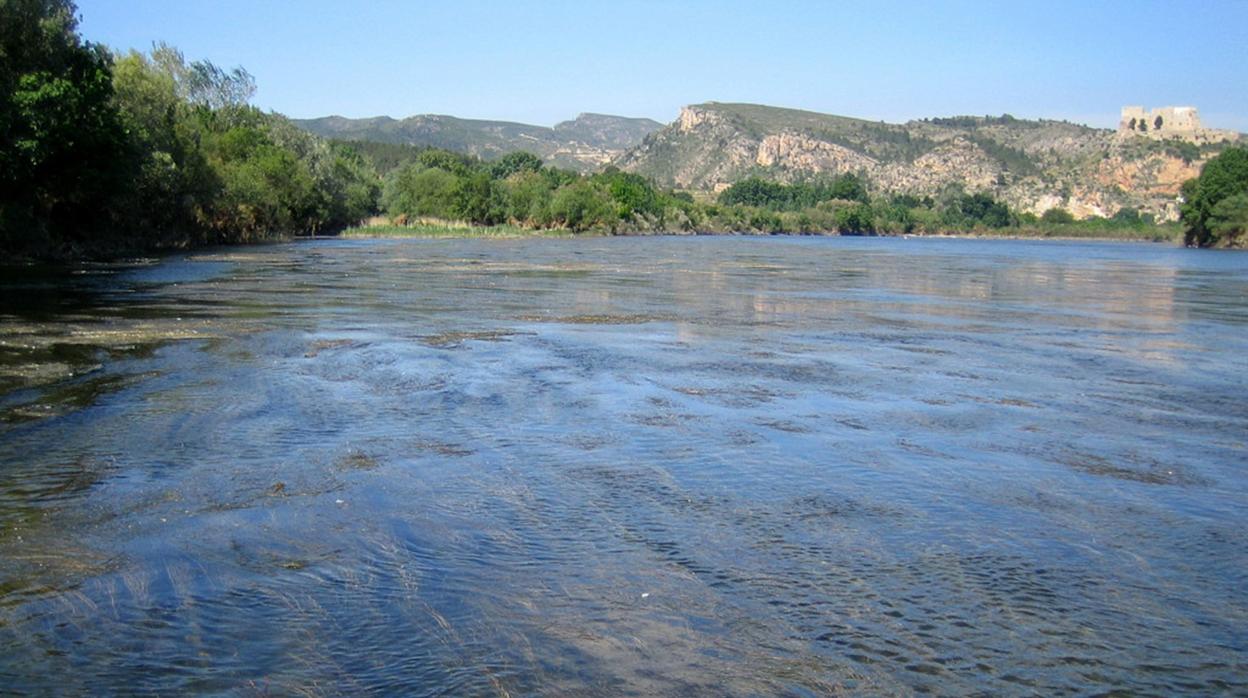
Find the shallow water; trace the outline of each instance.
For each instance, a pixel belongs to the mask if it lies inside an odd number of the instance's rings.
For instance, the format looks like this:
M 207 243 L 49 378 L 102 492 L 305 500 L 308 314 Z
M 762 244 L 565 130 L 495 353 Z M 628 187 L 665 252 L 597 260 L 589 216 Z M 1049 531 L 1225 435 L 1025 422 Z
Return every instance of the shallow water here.
M 332 240 L 212 251 L 129 267 L 98 267 L 55 281 L 31 272 L 6 276 L 0 306 L 0 692 L 483 695 L 771 695 L 882 694 L 1245 693 L 1248 677 L 1248 256 L 1145 245 L 882 239 Z

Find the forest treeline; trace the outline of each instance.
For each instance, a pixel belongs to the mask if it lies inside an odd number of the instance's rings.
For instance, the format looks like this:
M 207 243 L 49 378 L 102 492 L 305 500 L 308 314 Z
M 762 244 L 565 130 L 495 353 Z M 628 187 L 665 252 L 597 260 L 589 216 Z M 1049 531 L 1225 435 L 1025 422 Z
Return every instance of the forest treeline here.
M 361 153 L 383 176 L 380 210 L 398 227 L 418 221 L 460 221 L 477 225 L 507 224 L 525 228 L 616 233 L 645 232 L 899 234 L 967 233 L 1137 237 L 1147 239 L 1177 232 L 1170 229 L 1158 230 L 1150 217 L 1126 208 L 1110 219 L 1075 221 L 1069 212 L 1056 208 L 1039 217 L 1014 211 L 987 193 L 968 193 L 955 186 L 935 197 L 873 194 L 865 177 L 852 173 L 787 184 L 756 177 L 744 178 L 711 198 L 658 188 L 645 177 L 609 166 L 599 173 L 584 175 L 544 165 L 535 155 L 518 151 L 493 162 L 442 150 L 392 144 L 354 142 L 337 145 Z
M 177 49 L 158 43 L 150 52 L 115 54 L 78 36 L 74 4 L 66 0 L 0 0 L 0 250 L 20 256 L 55 258 L 217 243 L 247 242 L 299 233 L 337 229 L 373 213 L 380 188 L 376 172 L 362 156 L 298 130 L 280 115 L 264 113 L 248 104 L 256 88 L 252 76 L 242 69 L 225 70 L 207 61 L 188 62 Z

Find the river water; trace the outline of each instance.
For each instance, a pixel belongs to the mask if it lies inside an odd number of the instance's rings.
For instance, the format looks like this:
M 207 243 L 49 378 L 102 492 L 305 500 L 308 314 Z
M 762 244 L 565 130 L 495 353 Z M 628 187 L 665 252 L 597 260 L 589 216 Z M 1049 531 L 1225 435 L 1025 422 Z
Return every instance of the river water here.
M 335 240 L 211 250 L 134 265 L 89 267 L 67 277 L 9 270 L 0 287 L 0 694 L 207 693 L 298 695 L 709 695 L 1181 693 L 1245 693 L 1248 678 L 1248 256 L 1150 245 L 950 240 L 786 238 L 601 238 L 580 240 Z

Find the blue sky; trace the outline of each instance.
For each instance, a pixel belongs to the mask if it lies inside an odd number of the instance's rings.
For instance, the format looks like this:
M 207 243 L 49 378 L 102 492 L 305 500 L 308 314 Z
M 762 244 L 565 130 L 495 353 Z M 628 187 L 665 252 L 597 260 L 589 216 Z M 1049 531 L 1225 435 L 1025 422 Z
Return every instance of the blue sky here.
M 551 124 L 587 111 L 673 120 L 682 105 L 711 100 L 761 103 L 887 121 L 960 114 L 1009 114 L 1114 126 L 1121 105 L 1197 105 L 1206 125 L 1248 131 L 1248 1 L 1134 2 L 918 2 L 593 2 L 473 2 L 273 0 L 78 0 L 84 37 L 119 49 L 146 49 L 157 39 L 175 45 L 191 59 L 206 58 L 226 68 L 241 65 L 257 77 L 256 105 L 295 117 L 441 114 Z

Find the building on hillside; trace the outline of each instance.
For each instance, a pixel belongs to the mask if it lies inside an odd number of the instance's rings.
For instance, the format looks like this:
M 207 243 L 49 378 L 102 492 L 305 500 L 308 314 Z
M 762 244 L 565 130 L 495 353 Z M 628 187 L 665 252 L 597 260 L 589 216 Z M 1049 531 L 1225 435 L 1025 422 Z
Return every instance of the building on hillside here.
M 1230 131 L 1203 128 L 1197 109 L 1190 106 L 1174 107 L 1170 106 L 1147 110 L 1141 106 L 1126 106 L 1122 108 L 1118 132 L 1118 136 L 1143 136 L 1156 139 L 1166 139 L 1175 138 L 1195 143 L 1212 142 L 1237 139 L 1240 134 Z

